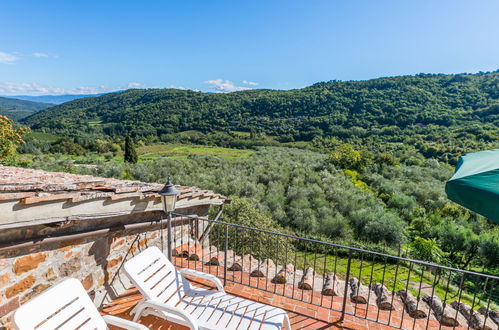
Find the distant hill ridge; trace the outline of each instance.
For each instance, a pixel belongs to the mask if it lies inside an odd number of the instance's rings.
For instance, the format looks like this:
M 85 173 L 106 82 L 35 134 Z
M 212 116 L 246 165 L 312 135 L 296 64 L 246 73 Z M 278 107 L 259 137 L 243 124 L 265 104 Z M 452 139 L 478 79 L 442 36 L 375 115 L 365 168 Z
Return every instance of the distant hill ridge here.
M 29 101 L 46 103 L 55 104 L 60 104 L 71 101 L 76 99 L 88 97 L 93 97 L 103 95 L 103 93 L 98 94 L 75 94 L 53 95 L 48 95 L 32 96 L 26 95 L 12 96 L 12 98 Z
M 0 115 L 4 115 L 10 118 L 15 120 L 19 120 L 32 114 L 45 109 L 55 104 L 35 102 L 17 99 L 14 98 L 0 97 Z
M 334 81 L 318 83 L 306 88 L 282 91 L 276 90 L 252 90 L 223 94 L 212 94 L 187 90 L 165 89 L 135 89 L 94 97 L 74 100 L 34 114 L 26 119 L 25 123 L 36 129 L 43 128 L 57 133 L 75 135 L 86 133 L 98 133 L 112 136 L 121 135 L 128 131 L 140 136 L 153 136 L 190 130 L 195 130 L 204 132 L 237 130 L 246 131 L 254 130 L 277 136 L 289 135 L 295 139 L 309 140 L 315 136 L 339 136 L 346 127 L 355 136 L 364 137 L 371 134 L 380 134 L 378 129 L 392 127 L 403 131 L 410 127 L 442 126 L 449 127 L 464 127 L 473 123 L 490 125 L 490 129 L 496 133 L 499 125 L 499 71 L 486 73 L 446 75 L 442 74 L 427 74 L 382 78 L 363 81 Z

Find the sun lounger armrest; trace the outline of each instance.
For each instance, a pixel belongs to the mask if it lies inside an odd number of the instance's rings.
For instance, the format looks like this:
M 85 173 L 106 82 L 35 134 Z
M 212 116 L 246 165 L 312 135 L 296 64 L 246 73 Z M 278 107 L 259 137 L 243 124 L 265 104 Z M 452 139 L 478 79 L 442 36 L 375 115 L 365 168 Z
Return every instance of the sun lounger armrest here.
M 191 330 L 197 330 L 199 329 L 196 321 L 187 313 L 183 310 L 179 308 L 172 306 L 149 300 L 144 302 L 140 303 L 140 309 L 143 310 L 146 308 L 149 308 L 173 314 L 179 317 L 184 320 Z M 138 313 L 141 314 L 141 312 Z
M 211 274 L 209 274 L 191 269 L 185 268 L 184 268 L 180 270 L 181 274 L 185 275 L 189 275 L 197 277 L 203 278 L 212 282 L 216 286 L 219 291 L 225 293 L 223 286 L 219 278 Z
M 122 328 L 132 330 L 149 330 L 146 326 L 127 320 L 113 316 L 109 315 L 104 315 L 103 318 L 104 320 L 107 324 L 116 326 Z

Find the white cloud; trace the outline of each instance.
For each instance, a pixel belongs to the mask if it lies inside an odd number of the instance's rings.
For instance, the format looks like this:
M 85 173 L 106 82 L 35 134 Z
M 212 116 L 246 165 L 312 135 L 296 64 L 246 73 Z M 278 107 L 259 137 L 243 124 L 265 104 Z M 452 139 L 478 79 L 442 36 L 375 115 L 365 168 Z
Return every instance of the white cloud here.
M 146 86 L 137 82 L 131 82 L 114 88 L 103 85 L 99 86 L 86 86 L 71 88 L 64 88 L 49 86 L 45 86 L 35 83 L 0 82 L 0 95 L 6 96 L 25 95 L 33 96 L 44 95 L 60 95 L 71 94 L 75 95 L 84 94 L 98 94 L 121 91 L 129 89 L 152 89 L 165 88 L 160 86 Z M 184 90 L 188 90 L 188 88 L 181 86 L 171 85 L 166 88 L 171 88 Z M 200 90 L 193 89 L 193 91 L 198 91 Z M 240 87 L 246 89 L 248 88 Z
M 141 89 L 146 88 L 145 86 L 139 83 L 135 82 L 131 82 L 127 84 L 125 89 Z
M 104 86 L 94 87 L 81 87 L 71 88 L 67 89 L 63 88 L 47 86 L 43 86 L 35 83 L 24 83 L 4 82 L 0 82 L 0 95 L 52 95 L 75 94 L 93 94 L 102 93 L 110 90 Z
M 170 85 L 167 87 L 165 88 L 173 89 L 184 90 L 188 90 L 188 88 L 181 86 L 174 85 Z
M 40 52 L 36 52 L 32 54 L 32 56 L 42 58 L 42 57 L 45 58 L 49 57 L 49 55 L 45 53 Z
M 246 85 L 253 86 L 258 86 L 259 84 L 260 83 L 244 80 L 241 82 Z
M 22 54 L 16 52 L 12 53 L 0 52 L 0 64 L 12 64 L 22 58 L 26 58 L 26 57 L 30 56 L 38 58 L 59 58 L 59 56 L 57 55 L 48 54 L 43 52 L 35 52 L 30 55 Z
M 90 86 L 86 86 L 71 88 L 63 88 L 48 86 L 44 86 L 34 83 L 24 83 L 4 82 L 0 82 L 0 95 L 12 96 L 17 95 L 31 95 L 29 96 L 45 95 L 84 94 L 96 94 L 120 91 L 132 88 L 150 88 L 136 82 L 131 82 L 125 85 L 114 88 L 107 87 L 103 85 L 94 87 Z
M 39 58 L 50 58 L 57 59 L 60 57 L 57 55 L 53 54 L 49 54 L 42 52 L 35 52 L 31 54 L 31 56 Z
M 12 64 L 19 59 L 19 57 L 13 54 L 11 54 L 3 52 L 0 51 L 0 64 Z
M 209 85 L 215 92 L 222 92 L 220 93 L 230 92 L 241 91 L 250 89 L 249 87 L 239 86 L 234 85 L 232 81 L 220 79 L 215 79 L 217 80 L 211 80 L 203 82 L 203 84 Z

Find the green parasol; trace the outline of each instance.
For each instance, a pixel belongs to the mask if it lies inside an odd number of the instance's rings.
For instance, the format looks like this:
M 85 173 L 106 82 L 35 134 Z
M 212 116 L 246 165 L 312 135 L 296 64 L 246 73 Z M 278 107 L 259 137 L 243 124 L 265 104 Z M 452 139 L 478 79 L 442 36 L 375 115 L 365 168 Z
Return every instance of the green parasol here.
M 499 149 L 470 153 L 460 157 L 454 175 L 446 184 L 446 192 L 449 199 L 498 223 L 499 223 Z

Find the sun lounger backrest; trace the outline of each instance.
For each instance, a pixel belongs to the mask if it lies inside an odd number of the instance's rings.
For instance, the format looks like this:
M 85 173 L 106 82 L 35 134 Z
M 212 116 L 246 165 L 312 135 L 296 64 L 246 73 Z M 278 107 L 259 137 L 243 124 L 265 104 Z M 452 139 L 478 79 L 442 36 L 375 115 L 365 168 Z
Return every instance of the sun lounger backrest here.
M 125 271 L 134 284 L 144 296 L 151 300 L 172 305 L 176 304 L 180 300 L 184 294 L 190 290 L 190 283 L 182 277 L 180 273 L 166 257 L 159 248 L 154 246 L 148 248 L 125 263 L 124 267 Z
M 107 326 L 85 290 L 79 281 L 75 279 L 67 279 L 62 282 L 50 288 L 21 306 L 14 314 L 14 323 L 18 329 L 42 330 L 63 329 L 107 329 Z

